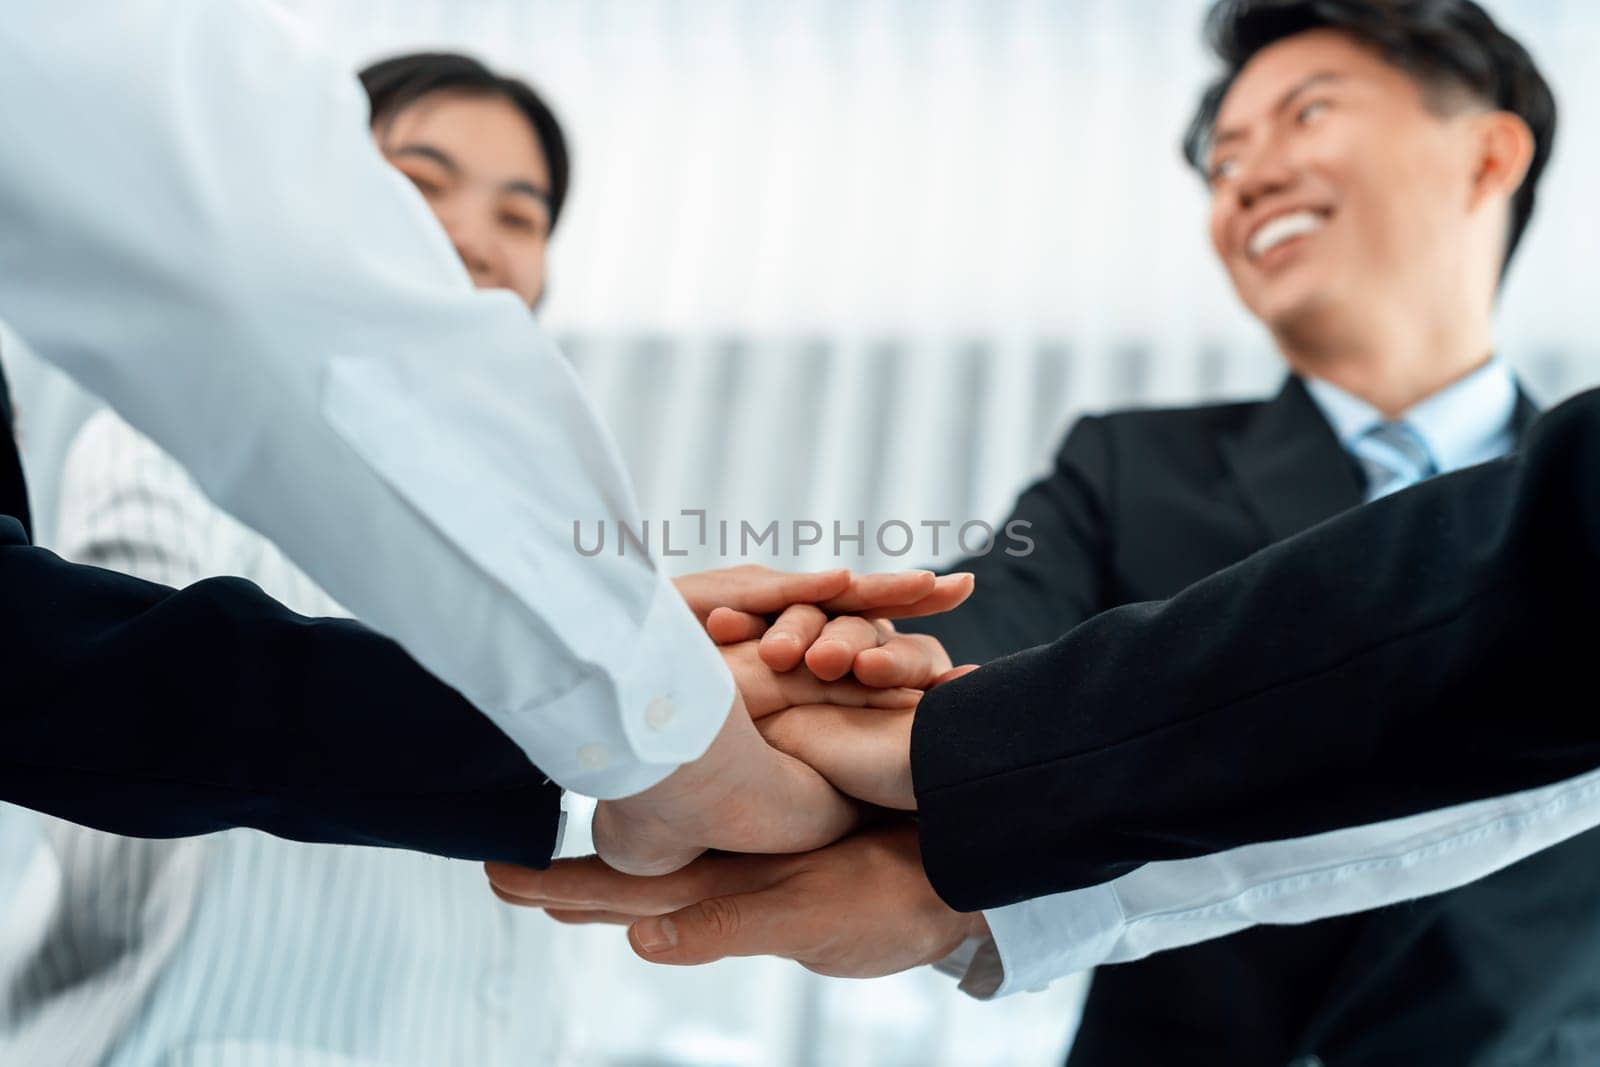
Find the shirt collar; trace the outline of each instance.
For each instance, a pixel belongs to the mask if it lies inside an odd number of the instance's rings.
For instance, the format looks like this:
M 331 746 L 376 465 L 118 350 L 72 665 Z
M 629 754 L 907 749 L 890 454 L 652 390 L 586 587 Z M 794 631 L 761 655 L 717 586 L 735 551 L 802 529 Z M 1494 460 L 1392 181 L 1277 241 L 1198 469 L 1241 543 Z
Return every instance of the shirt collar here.
M 1504 361 L 1496 356 L 1481 367 L 1410 407 L 1397 421 L 1404 421 L 1422 438 L 1441 473 L 1496 459 L 1514 448 L 1514 420 L 1519 392 L 1513 375 Z M 1307 377 L 1304 385 L 1345 448 L 1373 427 L 1387 421 L 1375 407 L 1328 381 Z

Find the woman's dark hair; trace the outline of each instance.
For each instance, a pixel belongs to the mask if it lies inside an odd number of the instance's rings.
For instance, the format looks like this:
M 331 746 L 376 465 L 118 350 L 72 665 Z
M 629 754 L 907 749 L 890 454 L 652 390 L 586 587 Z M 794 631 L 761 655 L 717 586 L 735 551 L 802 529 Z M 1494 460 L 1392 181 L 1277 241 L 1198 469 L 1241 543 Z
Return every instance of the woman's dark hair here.
M 1207 88 L 1182 143 L 1187 160 L 1203 173 L 1212 130 L 1220 105 L 1242 69 L 1263 49 L 1290 36 L 1316 29 L 1336 30 L 1376 48 L 1390 63 L 1411 75 L 1437 110 L 1444 111 L 1463 89 L 1488 106 L 1519 115 L 1532 131 L 1536 147 L 1527 175 L 1514 198 L 1505 261 L 1509 262 L 1533 213 L 1538 183 L 1551 154 L 1557 123 L 1557 108 L 1553 93 L 1525 48 L 1499 28 L 1483 8 L 1471 0 L 1217 0 L 1207 15 L 1204 32 L 1210 48 L 1225 66 L 1223 74 Z
M 549 166 L 551 180 L 550 199 L 551 229 L 558 221 L 569 188 L 570 162 L 566 141 L 558 120 L 543 99 L 525 82 L 495 73 L 476 59 L 462 54 L 429 52 L 402 55 L 372 63 L 359 74 L 370 101 L 371 124 L 375 127 L 424 97 L 443 90 L 502 97 L 518 108 L 532 126 Z

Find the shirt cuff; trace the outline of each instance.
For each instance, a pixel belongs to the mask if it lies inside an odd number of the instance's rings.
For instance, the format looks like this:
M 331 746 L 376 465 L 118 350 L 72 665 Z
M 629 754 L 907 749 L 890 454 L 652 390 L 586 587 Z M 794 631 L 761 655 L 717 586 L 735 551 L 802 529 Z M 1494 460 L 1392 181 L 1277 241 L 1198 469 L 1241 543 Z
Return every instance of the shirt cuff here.
M 565 844 L 569 819 L 569 813 L 564 806 L 558 811 L 557 822 L 551 852 L 551 860 L 561 857 L 563 848 Z
M 968 939 L 948 956 L 932 965 L 939 972 L 959 979 L 958 989 L 977 999 L 982 1000 L 993 999 L 1004 980 L 1005 974 L 993 937 L 974 937 Z
M 960 990 L 978 999 L 988 1000 L 1026 991 L 1041 991 L 1056 979 L 1092 968 L 1105 960 L 1124 933 L 1125 918 L 1115 890 L 1108 884 L 1028 901 L 983 912 L 992 936 L 987 939 L 972 939 L 935 967 L 944 972 L 961 975 Z
M 734 701 L 735 686 L 720 654 L 668 579 L 661 577 L 648 612 L 635 637 L 609 671 L 593 670 L 577 685 L 552 700 L 541 701 L 513 714 L 512 718 L 538 717 L 540 734 L 554 741 L 540 761 L 545 772 L 568 789 L 603 800 L 633 795 L 659 783 L 682 764 L 701 757 L 720 730 Z M 596 715 L 596 707 L 615 709 L 612 715 Z

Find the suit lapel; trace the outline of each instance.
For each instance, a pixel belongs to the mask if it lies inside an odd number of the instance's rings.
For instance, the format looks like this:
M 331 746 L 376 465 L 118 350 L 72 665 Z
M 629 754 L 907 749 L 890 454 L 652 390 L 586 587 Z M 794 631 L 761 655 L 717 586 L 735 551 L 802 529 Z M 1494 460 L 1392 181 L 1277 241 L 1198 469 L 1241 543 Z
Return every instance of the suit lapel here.
M 27 534 L 31 537 L 31 527 L 26 488 L 14 438 L 13 413 L 6 385 L 3 366 L 0 366 L 0 515 L 9 515 L 18 518 Z
M 1221 451 L 1248 504 L 1266 532 L 1269 542 L 1280 541 L 1363 502 L 1364 495 L 1359 472 L 1298 377 L 1290 377 L 1276 398 L 1260 407 L 1246 424 L 1221 440 Z
M 1528 432 L 1541 413 L 1540 408 L 1531 399 L 1519 383 L 1517 387 L 1517 400 L 1512 422 L 1515 447 L 1520 449 L 1524 443 Z
M 9 435 L 12 431 L 11 423 L 13 419 L 9 392 L 3 365 L 0 365 L 0 429 Z

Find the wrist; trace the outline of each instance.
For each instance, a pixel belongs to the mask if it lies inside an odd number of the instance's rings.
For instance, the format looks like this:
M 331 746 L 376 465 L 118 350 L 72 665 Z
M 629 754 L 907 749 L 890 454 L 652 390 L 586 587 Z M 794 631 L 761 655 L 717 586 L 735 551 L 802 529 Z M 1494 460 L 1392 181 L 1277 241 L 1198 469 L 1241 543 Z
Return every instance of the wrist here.
M 731 736 L 735 741 L 741 717 L 745 728 L 753 730 L 737 695 L 728 715 L 708 749 L 698 758 L 682 765 L 658 783 L 638 793 L 598 804 L 593 821 L 593 835 L 597 852 L 610 866 L 634 875 L 655 875 L 668 873 L 691 861 L 704 848 L 715 829 L 712 823 L 728 792 L 740 788 L 734 769 L 725 768 Z
M 753 730 L 740 693 L 736 689 L 733 701 L 716 734 L 704 752 L 694 759 L 679 765 L 675 770 L 650 788 L 612 803 L 624 808 L 655 809 L 672 807 L 676 802 L 687 797 L 693 797 L 701 804 L 717 790 L 725 791 L 733 786 L 731 771 L 737 770 L 739 762 L 728 759 L 731 750 L 737 748 L 742 730 Z

